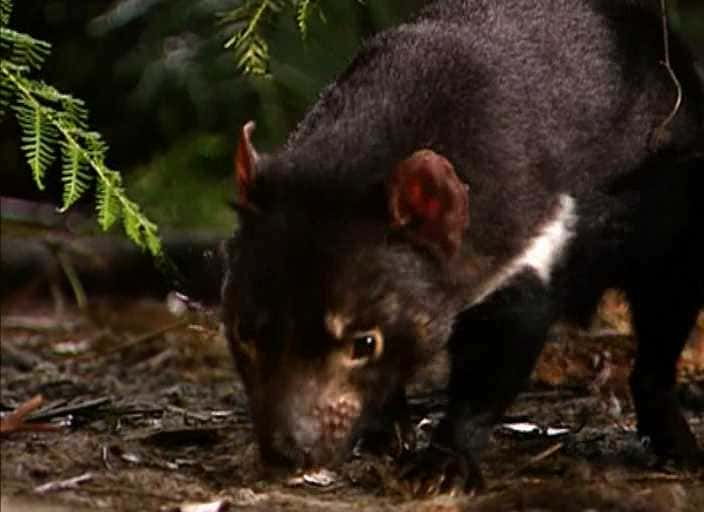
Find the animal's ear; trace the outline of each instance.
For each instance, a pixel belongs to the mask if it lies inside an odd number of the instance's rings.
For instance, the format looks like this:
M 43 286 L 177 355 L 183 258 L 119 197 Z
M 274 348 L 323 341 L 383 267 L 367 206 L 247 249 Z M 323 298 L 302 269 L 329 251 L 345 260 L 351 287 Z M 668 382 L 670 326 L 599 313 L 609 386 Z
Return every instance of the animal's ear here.
M 251 141 L 251 136 L 255 128 L 255 121 L 248 121 L 242 128 L 235 158 L 235 178 L 237 189 L 239 203 L 246 206 L 249 202 L 249 193 L 254 182 L 256 171 L 256 165 L 260 158 Z
M 431 150 L 425 149 L 417 151 L 397 165 L 388 182 L 388 200 L 392 226 L 397 228 L 406 227 L 411 230 L 415 237 L 435 248 L 448 257 L 455 255 L 461 246 L 463 235 L 469 220 L 468 201 L 468 186 L 458 178 L 451 163 L 444 157 Z

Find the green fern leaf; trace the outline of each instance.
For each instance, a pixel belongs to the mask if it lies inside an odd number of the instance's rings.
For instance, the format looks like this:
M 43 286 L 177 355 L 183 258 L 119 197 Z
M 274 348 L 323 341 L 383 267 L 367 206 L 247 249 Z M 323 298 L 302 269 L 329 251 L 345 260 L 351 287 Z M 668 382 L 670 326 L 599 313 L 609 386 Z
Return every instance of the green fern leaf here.
M 48 42 L 34 38 L 26 34 L 4 27 L 0 27 L 0 41 L 4 50 L 10 50 L 9 60 L 14 63 L 20 65 L 25 65 L 37 69 L 39 69 L 48 55 L 50 54 L 51 46 Z
M 3 60 L 7 59 L 10 55 L 14 44 L 17 38 L 16 34 L 19 34 L 3 25 L 0 25 L 0 49 L 3 53 Z
M 61 103 L 71 98 L 71 96 L 60 92 L 55 88 L 39 80 L 25 80 L 23 84 L 29 92 L 38 97 L 52 103 Z
M 94 175 L 97 179 L 96 204 L 98 222 L 103 230 L 108 230 L 122 217 L 127 235 L 136 243 L 157 258 L 163 257 L 157 226 L 141 213 L 137 205 L 126 196 L 119 173 L 106 167 L 105 162 L 108 147 L 101 135 L 88 129 L 88 113 L 83 102 L 27 75 L 34 68 L 39 68 L 49 53 L 51 46 L 45 42 L 5 27 L 12 7 L 12 0 L 0 0 L 0 50 L 4 58 L 0 58 L 0 116 L 11 106 L 15 112 L 21 131 L 21 148 L 31 169 L 35 182 L 40 190 L 44 189 L 43 181 L 47 171 L 55 161 L 57 150 L 61 153 L 62 164 L 63 200 L 61 211 L 65 211 L 83 196 L 90 186 Z
M 233 47 L 235 51 L 237 67 L 246 74 L 263 75 L 268 72 L 269 52 L 268 45 L 260 34 L 262 26 L 266 23 L 270 16 L 279 12 L 286 6 L 287 0 L 248 0 L 237 8 L 224 15 L 223 19 L 224 23 L 230 23 L 241 26 L 240 30 L 225 43 L 226 48 Z
M 318 0 L 297 0 L 295 5 L 296 11 L 296 21 L 302 38 L 306 39 L 308 32 L 308 21 L 313 10 L 319 6 Z
M 145 240 L 147 248 L 152 255 L 158 258 L 163 258 L 163 252 L 160 238 L 155 224 L 153 223 L 154 229 L 145 230 Z
M 55 148 L 58 135 L 56 129 L 50 122 L 44 107 L 32 103 L 21 97 L 14 108 L 22 133 L 21 139 L 22 143 L 21 148 L 31 169 L 35 183 L 40 190 L 44 189 L 43 180 L 47 170 L 55 160 Z
M 104 169 L 104 178 L 98 181 L 97 192 L 96 206 L 99 224 L 104 231 L 110 229 L 122 214 L 122 208 L 120 200 L 120 195 L 122 194 L 121 183 L 121 178 L 118 172 Z
M 143 235 L 140 222 L 138 217 L 131 212 L 126 212 L 123 220 L 125 232 L 130 239 L 136 244 L 140 247 L 144 248 L 145 244 L 143 239 Z
M 269 50 L 266 41 L 258 35 L 251 37 L 251 41 L 247 45 L 243 47 L 237 61 L 237 65 L 245 74 L 254 75 L 264 75 L 268 72 Z
M 63 113 L 67 122 L 83 130 L 87 129 L 88 112 L 83 101 L 68 95 L 65 95 L 61 102 Z
M 13 6 L 12 0 L 0 0 L 0 26 L 4 27 L 8 25 L 12 10 Z
M 9 107 L 12 98 L 14 94 L 14 88 L 12 84 L 9 79 L 8 80 L 4 74 L 0 78 L 0 121 L 3 119 Z
M 161 245 L 157 233 L 157 229 L 156 225 L 143 216 L 136 203 L 124 197 L 123 204 L 123 219 L 125 232 L 131 240 L 139 246 L 150 251 L 153 254 L 161 254 Z
M 108 145 L 104 141 L 98 132 L 90 131 L 83 131 L 82 135 L 86 150 L 92 160 L 98 165 L 103 166 L 108 149 Z
M 79 145 L 64 141 L 63 140 L 61 144 L 62 162 L 63 202 L 60 212 L 64 212 L 78 200 L 86 191 L 89 188 L 92 177 L 87 171 L 87 162 L 84 154 Z
M 220 24 L 226 25 L 231 24 L 241 24 L 247 19 L 251 7 L 250 2 L 243 2 L 239 6 L 224 12 L 218 14 Z M 225 46 L 228 47 L 233 43 L 226 43 Z

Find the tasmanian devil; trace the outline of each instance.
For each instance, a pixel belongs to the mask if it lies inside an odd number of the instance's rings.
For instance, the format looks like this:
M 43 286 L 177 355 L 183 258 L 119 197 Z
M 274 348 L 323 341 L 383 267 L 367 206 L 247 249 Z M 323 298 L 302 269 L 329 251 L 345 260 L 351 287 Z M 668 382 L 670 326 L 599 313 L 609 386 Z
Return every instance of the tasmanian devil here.
M 704 90 L 685 48 L 670 35 L 668 68 L 657 0 L 444 0 L 428 4 L 413 20 L 371 38 L 350 66 L 323 93 L 283 148 L 270 155 L 258 154 L 251 143 L 252 122 L 243 127 L 236 163 L 241 226 L 229 247 L 229 269 L 223 287 L 224 324 L 234 358 L 248 393 L 262 460 L 270 464 L 304 468 L 332 463 L 345 455 L 358 437 L 382 418 L 405 413 L 405 383 L 431 358 L 446 351 L 450 367 L 447 412 L 435 431 L 430 448 L 417 454 L 405 476 L 427 491 L 467 488 L 480 484 L 477 458 L 494 424 L 527 381 L 552 323 L 559 319 L 588 320 L 605 288 L 620 287 L 629 299 L 639 344 L 631 379 L 639 432 L 658 454 L 699 464 L 702 453 L 676 400 L 675 365 L 704 297 L 701 247 L 704 221 Z

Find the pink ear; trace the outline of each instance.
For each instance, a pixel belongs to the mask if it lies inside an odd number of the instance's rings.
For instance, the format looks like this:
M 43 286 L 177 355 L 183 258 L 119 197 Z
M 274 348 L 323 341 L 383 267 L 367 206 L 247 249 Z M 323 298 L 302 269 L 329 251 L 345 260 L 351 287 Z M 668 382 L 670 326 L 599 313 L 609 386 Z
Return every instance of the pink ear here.
M 249 121 L 241 128 L 240 138 L 235 157 L 235 179 L 240 202 L 244 205 L 248 204 L 248 194 L 254 181 L 256 164 L 260 157 L 251 143 L 251 135 L 255 128 L 255 122 Z
M 468 186 L 458 178 L 451 163 L 444 157 L 431 150 L 424 149 L 416 152 L 398 164 L 389 181 L 388 196 L 392 226 L 397 228 L 408 226 L 418 239 L 439 249 L 449 258 L 457 253 L 462 242 L 463 235 L 469 219 L 468 204 Z

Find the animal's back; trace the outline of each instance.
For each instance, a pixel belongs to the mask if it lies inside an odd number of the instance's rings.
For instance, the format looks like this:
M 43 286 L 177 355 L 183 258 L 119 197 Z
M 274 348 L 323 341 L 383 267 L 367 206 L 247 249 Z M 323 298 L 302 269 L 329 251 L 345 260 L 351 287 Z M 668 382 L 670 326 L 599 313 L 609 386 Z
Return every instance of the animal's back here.
M 362 142 L 384 145 L 388 159 L 397 160 L 408 154 L 409 149 L 425 145 L 451 151 L 461 173 L 468 177 L 484 172 L 515 172 L 542 163 L 543 172 L 579 184 L 580 177 L 602 173 L 604 158 L 615 167 L 629 168 L 648 156 L 653 130 L 666 118 L 676 101 L 676 88 L 663 65 L 662 29 L 650 1 L 574 0 L 451 0 L 432 3 L 417 19 L 372 39 L 346 72 L 330 87 L 290 141 L 290 149 L 305 143 L 335 148 L 334 154 L 328 148 L 326 161 L 344 159 L 363 165 L 371 152 L 355 157 Z M 701 87 L 677 44 L 673 49 L 674 65 L 686 92 L 681 110 L 672 125 L 672 144 L 687 147 L 704 137 Z M 404 124 L 403 134 L 394 128 L 397 121 Z
M 661 154 L 681 154 L 686 161 L 704 140 L 704 111 L 701 86 L 685 51 L 674 39 L 671 43 L 672 64 L 684 89 L 683 102 L 667 130 L 670 138 L 659 141 L 654 134 L 676 105 L 676 86 L 663 65 L 663 40 L 656 2 L 647 0 L 449 0 L 432 3 L 416 20 L 373 38 L 345 73 L 331 86 L 291 138 L 286 149 L 295 170 L 290 177 L 310 185 L 338 181 L 346 196 L 365 193 L 385 180 L 390 168 L 418 148 L 427 147 L 446 156 L 472 191 L 471 237 L 474 250 L 502 265 L 545 221 L 560 194 L 571 194 L 591 224 L 584 227 L 589 239 L 611 237 L 603 252 L 592 247 L 598 262 L 618 255 L 632 226 L 628 210 L 650 207 L 628 192 L 647 170 L 668 173 L 655 165 Z M 674 190 L 673 201 L 691 201 L 681 188 Z

